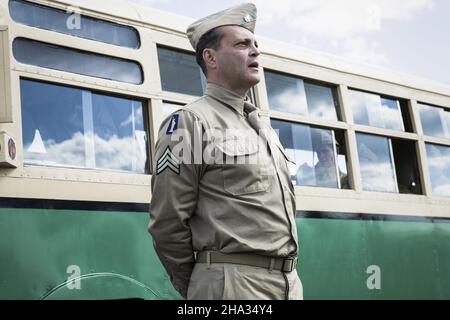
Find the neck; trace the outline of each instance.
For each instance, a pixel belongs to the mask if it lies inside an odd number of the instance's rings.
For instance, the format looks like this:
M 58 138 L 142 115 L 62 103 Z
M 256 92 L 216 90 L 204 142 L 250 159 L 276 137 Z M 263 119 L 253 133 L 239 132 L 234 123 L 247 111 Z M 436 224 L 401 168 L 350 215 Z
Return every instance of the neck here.
M 208 83 L 211 83 L 219 86 L 232 92 L 237 95 L 241 97 L 245 97 L 247 92 L 249 89 L 250 88 L 245 88 L 233 86 L 230 84 L 224 81 L 217 81 L 217 79 L 207 79 Z

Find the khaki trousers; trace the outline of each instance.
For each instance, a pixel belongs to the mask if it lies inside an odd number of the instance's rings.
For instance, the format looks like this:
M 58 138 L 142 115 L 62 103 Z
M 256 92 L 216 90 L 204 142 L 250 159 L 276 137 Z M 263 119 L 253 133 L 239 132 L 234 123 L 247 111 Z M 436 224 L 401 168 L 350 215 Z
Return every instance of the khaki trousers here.
M 187 296 L 187 300 L 282 300 L 286 299 L 286 292 L 289 300 L 303 300 L 303 287 L 296 270 L 289 273 L 285 273 L 275 270 L 269 271 L 268 269 L 244 265 L 221 263 L 208 264 L 204 263 L 197 263 L 194 268 L 189 284 Z

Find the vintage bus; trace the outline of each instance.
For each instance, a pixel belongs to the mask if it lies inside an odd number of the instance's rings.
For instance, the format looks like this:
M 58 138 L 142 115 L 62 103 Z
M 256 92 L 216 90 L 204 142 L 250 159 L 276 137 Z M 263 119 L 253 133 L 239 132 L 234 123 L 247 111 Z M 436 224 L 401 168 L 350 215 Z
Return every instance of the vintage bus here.
M 122 1 L 80 0 L 0 0 L 0 299 L 179 299 L 156 255 L 148 232 L 151 172 L 155 140 L 161 121 L 170 113 L 202 95 L 205 82 L 185 34 L 185 29 L 194 20 Z M 249 92 L 252 100 L 271 120 L 287 152 L 295 161 L 290 167 L 297 200 L 297 220 L 300 245 L 298 271 L 303 282 L 305 299 L 450 299 L 450 87 L 396 72 L 354 63 L 331 55 L 316 52 L 257 36 L 261 51 L 261 82 Z

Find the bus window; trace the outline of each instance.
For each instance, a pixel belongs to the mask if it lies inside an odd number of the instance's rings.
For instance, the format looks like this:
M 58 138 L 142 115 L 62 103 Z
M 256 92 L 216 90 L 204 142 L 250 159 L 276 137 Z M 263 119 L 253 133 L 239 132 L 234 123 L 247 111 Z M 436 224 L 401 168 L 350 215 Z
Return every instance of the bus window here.
M 291 123 L 286 121 L 272 120 L 272 126 L 279 134 L 280 140 L 287 152 L 296 164 L 290 164 L 291 177 L 294 185 L 301 186 L 308 186 L 343 189 L 350 189 L 347 173 L 347 161 L 345 144 L 343 132 L 338 130 L 315 128 L 307 125 Z
M 330 120 L 338 120 L 338 105 L 334 89 L 328 86 L 302 80 L 303 79 L 276 73 L 271 71 L 265 70 L 265 78 L 269 103 L 271 109 L 277 111 L 302 115 L 309 116 L 316 118 Z
M 357 133 L 357 145 L 363 189 L 367 191 L 389 192 L 407 194 L 422 194 L 422 188 L 419 173 L 418 161 L 415 142 L 403 139 L 395 138 L 391 138 L 367 134 Z
M 325 86 L 312 83 L 304 82 L 305 89 L 309 115 L 316 118 L 331 120 L 338 120 L 338 103 L 336 98 L 336 94 L 335 90 L 330 87 Z
M 256 101 L 254 88 L 253 87 L 251 88 L 247 91 L 246 96 L 249 98 L 250 102 L 256 106 L 257 105 Z
M 22 63 L 52 69 L 111 80 L 134 84 L 140 84 L 144 81 L 141 67 L 138 62 L 73 49 L 37 41 L 20 38 L 16 38 L 13 43 L 13 51 L 15 59 Z
M 396 180 L 395 169 L 393 158 L 391 141 L 386 137 L 357 133 L 357 146 L 363 189 L 367 191 L 392 192 L 398 192 Z
M 198 65 L 194 54 L 189 53 L 163 47 L 158 47 L 158 57 L 162 89 L 165 91 L 175 92 L 195 96 L 201 96 L 203 95 L 207 85 L 207 80 L 201 69 Z M 252 103 L 256 103 L 255 99 L 254 88 L 250 88 L 246 94 Z
M 412 131 L 408 112 L 404 101 L 385 97 L 375 94 L 354 90 L 349 90 L 349 101 L 353 114 L 354 122 L 357 124 L 365 125 L 400 131 Z
M 202 78 L 203 74 L 199 66 L 197 65 L 195 55 L 162 47 L 158 47 L 158 56 L 162 89 L 165 91 L 169 91 L 196 96 L 203 96 L 203 88 L 206 84 L 206 80 L 203 80 L 204 84 L 202 86 Z
M 450 138 L 450 111 L 447 111 L 443 108 L 435 107 L 423 104 L 419 104 L 420 115 L 423 131 L 425 135 L 436 137 L 445 138 Z
M 450 197 L 450 147 L 437 145 L 433 144 L 426 144 L 426 149 L 429 172 L 432 186 L 432 192 L 433 196 Z
M 32 165 L 55 166 L 123 171 L 137 173 L 148 173 L 147 136 L 144 123 L 144 107 L 141 101 L 102 94 L 85 89 L 81 89 L 22 79 L 20 80 L 21 91 L 22 121 L 24 155 L 24 163 Z
M 21 0 L 9 0 L 9 7 L 10 14 L 13 20 L 19 23 L 34 27 L 66 34 L 110 44 L 136 49 L 140 47 L 140 42 L 137 30 L 131 27 L 118 24 L 103 20 L 96 19 L 81 15 L 78 15 L 79 20 L 74 19 L 73 15 L 78 12 L 69 12 Z

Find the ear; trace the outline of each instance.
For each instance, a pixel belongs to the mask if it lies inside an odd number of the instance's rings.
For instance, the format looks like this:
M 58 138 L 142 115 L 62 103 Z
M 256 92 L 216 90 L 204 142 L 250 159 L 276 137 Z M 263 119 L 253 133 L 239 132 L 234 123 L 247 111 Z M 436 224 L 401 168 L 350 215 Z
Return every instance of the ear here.
M 203 59 L 208 69 L 216 69 L 217 67 L 216 55 L 216 51 L 215 50 L 210 48 L 207 48 L 203 50 Z

